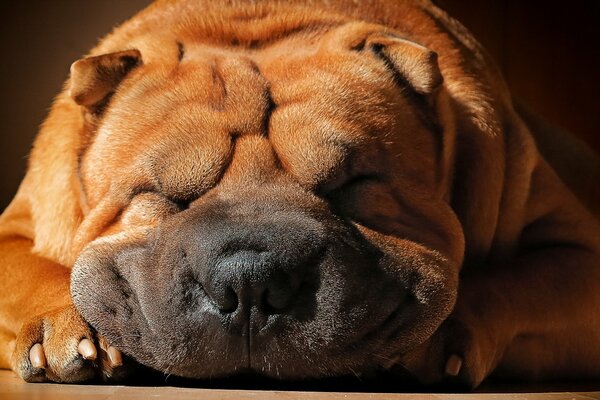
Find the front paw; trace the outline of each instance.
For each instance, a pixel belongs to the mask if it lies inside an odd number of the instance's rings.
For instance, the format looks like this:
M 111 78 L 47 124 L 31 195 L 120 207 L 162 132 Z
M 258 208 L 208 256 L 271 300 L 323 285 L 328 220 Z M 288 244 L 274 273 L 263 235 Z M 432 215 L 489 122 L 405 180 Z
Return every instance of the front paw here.
M 444 322 L 428 341 L 402 358 L 401 363 L 417 380 L 426 385 L 434 385 L 456 389 L 471 390 L 478 386 L 492 371 L 495 367 L 501 354 L 502 347 L 494 337 L 494 333 L 458 318 L 451 317 Z
M 110 345 L 102 338 L 94 334 L 87 323 L 82 318 L 72 304 L 38 316 L 32 319 L 23 326 L 17 336 L 15 349 L 12 359 L 12 369 L 27 382 L 81 382 L 100 379 L 107 381 L 117 381 L 122 379 L 131 372 L 132 367 L 118 350 Z

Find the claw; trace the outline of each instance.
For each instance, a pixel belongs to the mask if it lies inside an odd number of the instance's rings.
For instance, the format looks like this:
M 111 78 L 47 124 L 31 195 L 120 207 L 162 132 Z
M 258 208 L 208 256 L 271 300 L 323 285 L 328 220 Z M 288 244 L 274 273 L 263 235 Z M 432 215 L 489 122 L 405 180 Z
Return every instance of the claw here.
M 112 367 L 118 367 L 122 365 L 122 355 L 120 351 L 111 345 L 107 350 L 107 353 L 111 368 Z
M 78 346 L 78 352 L 82 355 L 84 359 L 89 360 L 95 360 L 97 356 L 97 351 L 93 343 L 93 342 L 86 338 L 82 340 L 81 340 Z
M 46 360 L 44 351 L 43 347 L 40 343 L 35 343 L 30 349 L 29 353 L 29 357 L 31 364 L 34 368 L 42 368 L 42 369 L 46 367 Z
M 461 370 L 463 362 L 463 359 L 459 356 L 455 354 L 453 354 L 448 359 L 445 367 L 445 371 L 446 375 L 453 376 L 458 376 Z

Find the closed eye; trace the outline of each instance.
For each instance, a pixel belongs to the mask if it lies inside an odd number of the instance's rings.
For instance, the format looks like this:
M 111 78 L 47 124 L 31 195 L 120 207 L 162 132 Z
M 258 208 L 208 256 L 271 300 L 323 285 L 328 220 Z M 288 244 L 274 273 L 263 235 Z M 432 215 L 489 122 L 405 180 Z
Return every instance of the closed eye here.
M 380 182 L 381 178 L 377 175 L 372 173 L 366 174 L 359 174 L 345 180 L 338 182 L 334 184 L 324 185 L 317 190 L 317 194 L 327 198 L 331 198 L 341 194 L 346 191 L 361 185 L 376 182 Z
M 192 201 L 190 200 L 184 199 L 180 199 L 170 198 L 168 197 L 166 198 L 178 207 L 180 211 L 184 211 L 188 209 L 189 208 Z
M 172 196 L 165 194 L 160 191 L 154 189 L 146 188 L 135 190 L 132 199 L 146 199 L 157 202 L 166 201 L 175 206 L 179 211 L 183 211 L 188 209 L 190 205 L 193 200 L 185 199 Z
M 374 174 L 362 174 L 353 177 L 344 183 L 341 188 L 353 186 L 360 184 L 366 183 L 366 182 L 370 183 L 374 181 L 380 181 L 380 177 Z

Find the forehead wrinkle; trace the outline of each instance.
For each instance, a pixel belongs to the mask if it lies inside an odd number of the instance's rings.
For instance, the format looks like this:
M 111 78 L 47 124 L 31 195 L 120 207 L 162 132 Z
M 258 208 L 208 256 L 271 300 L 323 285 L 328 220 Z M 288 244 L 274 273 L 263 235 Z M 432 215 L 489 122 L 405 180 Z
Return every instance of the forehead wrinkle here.
M 186 58 L 186 62 L 182 62 L 176 68 L 153 66 L 147 67 L 143 75 L 136 79 L 124 90 L 115 97 L 114 102 L 121 104 L 114 110 L 126 112 L 132 107 L 148 109 L 153 107 L 157 110 L 163 110 L 169 107 L 169 103 L 176 104 L 183 99 L 203 103 L 222 103 L 224 86 L 219 78 L 219 73 L 214 62 L 210 57 L 198 61 L 191 62 Z
M 175 29 L 185 41 L 196 41 L 211 42 L 221 45 L 238 45 L 252 47 L 258 43 L 262 46 L 267 46 L 272 43 L 303 32 L 320 31 L 325 31 L 342 24 L 347 18 L 331 13 L 321 12 L 317 15 L 308 15 L 302 11 L 303 7 L 294 6 L 299 9 L 296 13 L 292 10 L 285 12 L 274 8 L 274 5 L 257 3 L 244 5 L 238 3 L 235 8 L 230 8 L 226 5 L 220 4 L 215 7 L 211 7 L 209 2 L 200 15 L 187 15 L 183 18 L 176 18 Z
M 226 85 L 223 77 L 220 71 L 216 62 L 210 62 L 210 69 L 212 81 L 213 88 L 216 89 L 215 92 L 220 94 L 220 96 L 216 96 L 218 101 L 213 102 L 213 106 L 216 110 L 223 111 L 227 100 L 228 93 Z
M 139 174 L 147 176 L 155 187 L 157 183 L 153 172 L 160 163 L 152 160 L 149 156 L 149 149 L 165 149 L 179 142 L 186 147 L 202 138 L 202 132 L 208 130 L 218 130 L 218 118 L 210 118 L 211 113 L 204 112 L 205 106 L 193 101 L 183 100 L 176 104 L 172 104 L 167 108 L 161 108 L 162 112 L 146 112 L 145 116 L 137 119 L 133 125 L 127 116 L 131 114 L 131 109 L 122 116 L 112 114 L 99 128 L 96 139 L 90 148 L 89 157 L 85 161 L 82 171 L 86 177 L 95 181 L 97 187 L 111 184 L 115 179 L 114 169 L 106 172 L 102 168 L 88 167 L 108 163 L 125 172 L 132 170 Z M 197 111 L 192 111 L 192 107 L 201 109 Z M 123 150 L 115 153 L 115 149 Z M 211 145 L 204 145 L 207 149 Z
M 164 128 L 156 138 L 150 150 L 145 152 L 145 156 L 155 183 L 158 190 L 175 198 L 190 198 L 197 197 L 218 181 L 219 177 L 231 158 L 232 148 L 232 142 L 228 131 L 223 125 L 218 113 L 199 104 L 190 107 L 180 108 L 164 119 Z M 192 110 L 195 106 L 200 110 Z
M 226 95 L 222 117 L 232 135 L 237 136 L 244 134 L 264 134 L 264 116 L 269 112 L 271 107 L 269 89 L 269 83 L 260 70 L 254 60 L 241 54 L 216 60 L 220 79 L 224 84 Z

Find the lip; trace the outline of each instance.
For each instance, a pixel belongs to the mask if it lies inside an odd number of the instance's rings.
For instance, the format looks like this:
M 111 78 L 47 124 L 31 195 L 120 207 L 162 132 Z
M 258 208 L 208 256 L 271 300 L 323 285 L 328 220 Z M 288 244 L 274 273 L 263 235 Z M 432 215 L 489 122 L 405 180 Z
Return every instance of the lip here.
M 390 309 L 388 313 L 369 329 L 346 345 L 346 349 L 350 350 L 356 347 L 359 342 L 361 347 L 369 348 L 370 347 L 375 346 L 379 343 L 384 342 L 396 332 L 405 328 L 406 324 L 406 315 L 409 311 L 406 303 L 404 299 Z

